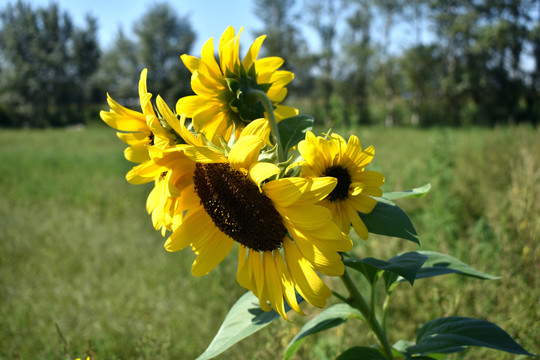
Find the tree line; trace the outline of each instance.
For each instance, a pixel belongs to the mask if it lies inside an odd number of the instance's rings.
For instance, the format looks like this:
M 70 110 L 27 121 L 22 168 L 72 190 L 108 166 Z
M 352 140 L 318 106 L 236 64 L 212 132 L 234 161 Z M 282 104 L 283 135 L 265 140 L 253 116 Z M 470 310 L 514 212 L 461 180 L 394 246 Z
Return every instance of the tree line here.
M 252 29 L 253 35 L 268 34 L 261 53 L 266 56 L 280 56 L 286 60 L 284 67 L 295 73 L 295 79 L 289 86 L 289 102 L 303 112 L 315 115 L 316 121 L 325 126 L 352 126 L 368 124 L 403 125 L 491 125 L 527 122 L 537 125 L 540 114 L 540 0 L 333 0 L 253 0 L 253 11 L 264 25 L 262 29 Z M 142 68 L 148 67 L 150 71 L 148 88 L 155 94 L 161 94 L 172 107 L 177 99 L 191 93 L 189 72 L 178 58 L 181 53 L 198 55 L 201 49 L 191 49 L 197 33 L 188 17 L 180 15 L 167 2 L 155 3 L 133 24 L 133 35 L 127 36 L 120 27 L 112 43 L 105 50 L 100 46 L 97 35 L 98 20 L 88 14 L 84 26 L 76 26 L 68 13 L 54 3 L 44 7 L 35 7 L 21 0 L 0 8 L 0 126 L 64 126 L 96 119 L 98 109 L 103 108 L 106 92 L 124 104 L 137 107 L 137 79 Z

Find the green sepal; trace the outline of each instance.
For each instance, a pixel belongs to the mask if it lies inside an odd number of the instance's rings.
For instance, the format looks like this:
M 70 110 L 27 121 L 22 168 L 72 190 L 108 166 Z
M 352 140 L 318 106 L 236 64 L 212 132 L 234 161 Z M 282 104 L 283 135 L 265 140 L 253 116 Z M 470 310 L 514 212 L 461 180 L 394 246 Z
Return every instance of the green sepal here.
M 379 271 L 389 272 L 402 277 L 408 281 L 413 285 L 417 275 L 425 261 L 428 259 L 428 256 L 420 254 L 416 252 L 411 252 L 398 255 L 393 257 L 387 261 L 385 261 L 369 257 L 362 259 L 353 259 L 347 258 L 343 259 L 344 264 L 349 267 L 361 272 L 371 284 L 375 283 L 380 274 Z M 387 291 L 393 281 L 389 281 L 385 279 L 387 286 Z
M 381 235 L 396 237 L 411 241 L 417 244 L 420 244 L 415 228 L 407 215 L 401 208 L 391 201 L 381 198 L 374 198 L 377 200 L 377 204 L 373 210 L 368 214 L 357 212 L 366 226 L 369 232 Z
M 268 93 L 268 92 L 272 85 L 272 83 L 261 83 L 257 85 L 257 88 L 262 91 L 266 93 Z M 275 106 L 274 107 L 275 109 Z
M 222 149 L 227 157 L 231 149 L 229 145 L 221 135 L 219 135 L 218 138 L 220 142 Z
M 306 115 L 299 115 L 291 117 L 282 120 L 277 124 L 280 135 L 282 146 L 285 151 L 289 151 L 293 147 L 297 145 L 301 140 L 305 139 L 305 135 L 307 131 L 312 130 L 314 122 L 313 117 Z
M 409 190 L 398 192 L 391 192 L 385 193 L 381 196 L 384 198 L 391 201 L 398 199 L 405 198 L 418 198 L 423 197 L 429 192 L 431 188 L 431 183 L 424 184 L 426 185 Z
M 409 356 L 418 355 L 424 355 L 432 353 L 446 353 L 444 354 L 459 352 L 470 346 L 486 347 L 510 353 L 523 355 L 534 356 L 511 338 L 509 334 L 496 325 L 485 320 L 463 317 L 454 316 L 435 319 L 425 324 L 418 330 L 416 338 L 416 344 L 407 348 L 406 351 Z
M 260 162 L 265 162 L 276 163 L 277 161 L 277 145 L 272 146 L 271 148 L 267 147 L 260 152 L 258 160 Z
M 236 95 L 237 93 L 240 89 L 240 83 L 237 79 L 233 78 L 225 78 L 229 91 Z
M 281 317 L 279 314 L 273 310 L 266 312 L 260 308 L 258 298 L 251 292 L 247 292 L 232 306 L 214 338 L 203 354 L 201 354 L 196 360 L 204 360 L 214 358 L 241 340 L 265 327 L 273 321 Z M 297 295 L 298 304 L 302 302 L 303 298 Z M 289 311 L 290 307 L 285 303 L 285 310 Z
M 387 360 L 385 356 L 375 348 L 365 347 L 356 346 L 348 349 L 343 352 L 339 354 L 336 360 L 356 360 L 360 359 L 365 360 Z
M 305 324 L 300 331 L 290 342 L 285 350 L 284 359 L 287 360 L 291 359 L 294 354 L 300 346 L 307 336 L 335 327 L 345 322 L 351 318 L 364 319 L 360 311 L 347 304 L 336 304 L 326 309 Z

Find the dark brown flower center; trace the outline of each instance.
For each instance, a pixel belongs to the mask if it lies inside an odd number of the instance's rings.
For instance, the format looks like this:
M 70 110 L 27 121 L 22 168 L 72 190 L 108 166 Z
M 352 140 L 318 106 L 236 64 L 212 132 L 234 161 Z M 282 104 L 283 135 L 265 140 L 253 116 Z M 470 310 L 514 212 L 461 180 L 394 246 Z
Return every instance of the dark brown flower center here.
M 333 191 L 328 195 L 326 199 L 333 202 L 337 201 L 341 201 L 347 199 L 349 195 L 349 188 L 351 184 L 351 177 L 348 170 L 339 165 L 337 165 L 326 169 L 323 175 L 333 177 L 337 179 L 337 184 Z
M 281 216 L 267 196 L 260 192 L 258 187 L 247 175 L 240 171 L 232 168 L 226 163 L 197 163 L 193 178 L 195 190 L 201 200 L 204 209 L 210 216 L 216 227 L 239 243 L 251 249 L 259 251 L 272 251 L 280 248 L 287 232 Z

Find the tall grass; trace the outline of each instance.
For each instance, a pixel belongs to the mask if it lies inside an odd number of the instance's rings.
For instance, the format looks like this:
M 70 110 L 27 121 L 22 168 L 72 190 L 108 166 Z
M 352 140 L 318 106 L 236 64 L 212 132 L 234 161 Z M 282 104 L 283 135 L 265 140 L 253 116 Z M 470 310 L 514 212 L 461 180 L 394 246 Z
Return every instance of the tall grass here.
M 189 273 L 194 256 L 189 250 L 170 255 L 162 247 L 164 240 L 153 228 L 144 208 L 149 186 L 130 186 L 123 177 L 131 166 L 122 156 L 123 145 L 109 128 L 94 126 L 81 131 L 57 130 L 0 131 L 0 355 L 2 359 L 65 359 L 90 356 L 94 359 L 193 359 L 207 346 L 230 307 L 244 291 L 235 281 L 236 263 L 234 252 L 208 276 L 196 278 Z M 440 130 L 361 128 L 356 131 L 365 146 L 374 144 L 377 153 L 370 169 L 382 171 L 386 177 L 385 191 L 408 189 L 429 182 L 433 185 L 431 193 L 423 199 L 411 199 L 399 202 L 412 219 L 420 235 L 422 248 L 444 252 L 457 257 L 484 271 L 499 275 L 502 279 L 486 282 L 454 276 L 418 281 L 413 288 L 406 284 L 400 285 L 391 304 L 390 325 L 400 330 L 391 336 L 413 339 L 418 324 L 438 316 L 455 315 L 485 318 L 500 325 L 530 351 L 539 353 L 540 242 L 540 131 L 531 127 L 494 129 Z M 293 324 L 278 321 L 227 351 L 221 359 L 278 359 L 288 342 L 307 319 L 293 315 Z M 350 322 L 325 334 L 307 339 L 298 354 L 298 359 L 330 359 L 349 346 L 360 344 L 366 339 L 367 328 L 359 322 Z M 397 253 L 416 249 L 415 245 L 402 240 L 373 236 L 366 242 L 356 241 L 355 252 L 359 257 L 371 256 L 385 259 Z M 515 357 L 486 350 L 473 350 L 458 358 L 476 359 L 481 358 L 511 359 Z M 327 279 L 334 289 L 342 289 L 338 279 Z M 309 318 L 317 312 L 316 308 L 304 306 Z

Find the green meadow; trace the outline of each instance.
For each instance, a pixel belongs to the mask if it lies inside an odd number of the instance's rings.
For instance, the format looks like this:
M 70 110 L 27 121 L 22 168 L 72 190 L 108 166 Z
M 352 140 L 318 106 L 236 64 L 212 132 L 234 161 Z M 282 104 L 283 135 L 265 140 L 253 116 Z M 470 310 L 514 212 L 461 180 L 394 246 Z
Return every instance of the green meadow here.
M 123 158 L 124 145 L 110 128 L 94 124 L 84 129 L 0 130 L 0 359 L 70 359 L 90 357 L 94 360 L 141 359 L 194 359 L 205 349 L 218 329 L 228 310 L 245 291 L 236 282 L 236 251 L 207 276 L 196 278 L 189 271 L 195 255 L 188 249 L 178 253 L 167 253 L 163 246 L 164 238 L 154 230 L 144 205 L 150 186 L 132 186 L 123 178 L 132 165 Z M 425 198 L 401 200 L 397 202 L 410 216 L 418 232 L 423 250 L 434 250 L 454 256 L 482 271 L 502 277 L 497 280 L 485 281 L 452 275 L 417 281 L 413 287 L 404 282 L 397 288 L 391 301 L 388 324 L 391 343 L 401 338 L 413 340 L 418 327 L 428 320 L 443 316 L 456 315 L 486 319 L 500 326 L 532 353 L 540 354 L 540 129 L 524 127 L 451 129 L 424 129 L 367 127 L 354 130 L 364 146 L 375 145 L 376 156 L 369 168 L 383 172 L 386 178 L 383 191 L 405 190 L 431 182 L 433 188 Z M 305 322 L 320 310 L 303 303 L 307 317 L 292 315 L 292 324 L 280 319 L 225 352 L 219 359 L 279 359 L 289 342 Z M 298 351 L 296 359 L 331 359 L 350 346 L 373 343 L 365 326 L 357 320 L 349 320 L 346 324 L 307 339 Z M 367 241 L 357 240 L 353 251 L 359 257 L 389 258 L 398 253 L 419 249 L 413 242 L 374 235 Z M 450 359 L 515 359 L 519 357 L 485 349 L 470 349 Z M 326 278 L 332 289 L 345 292 L 338 278 Z

